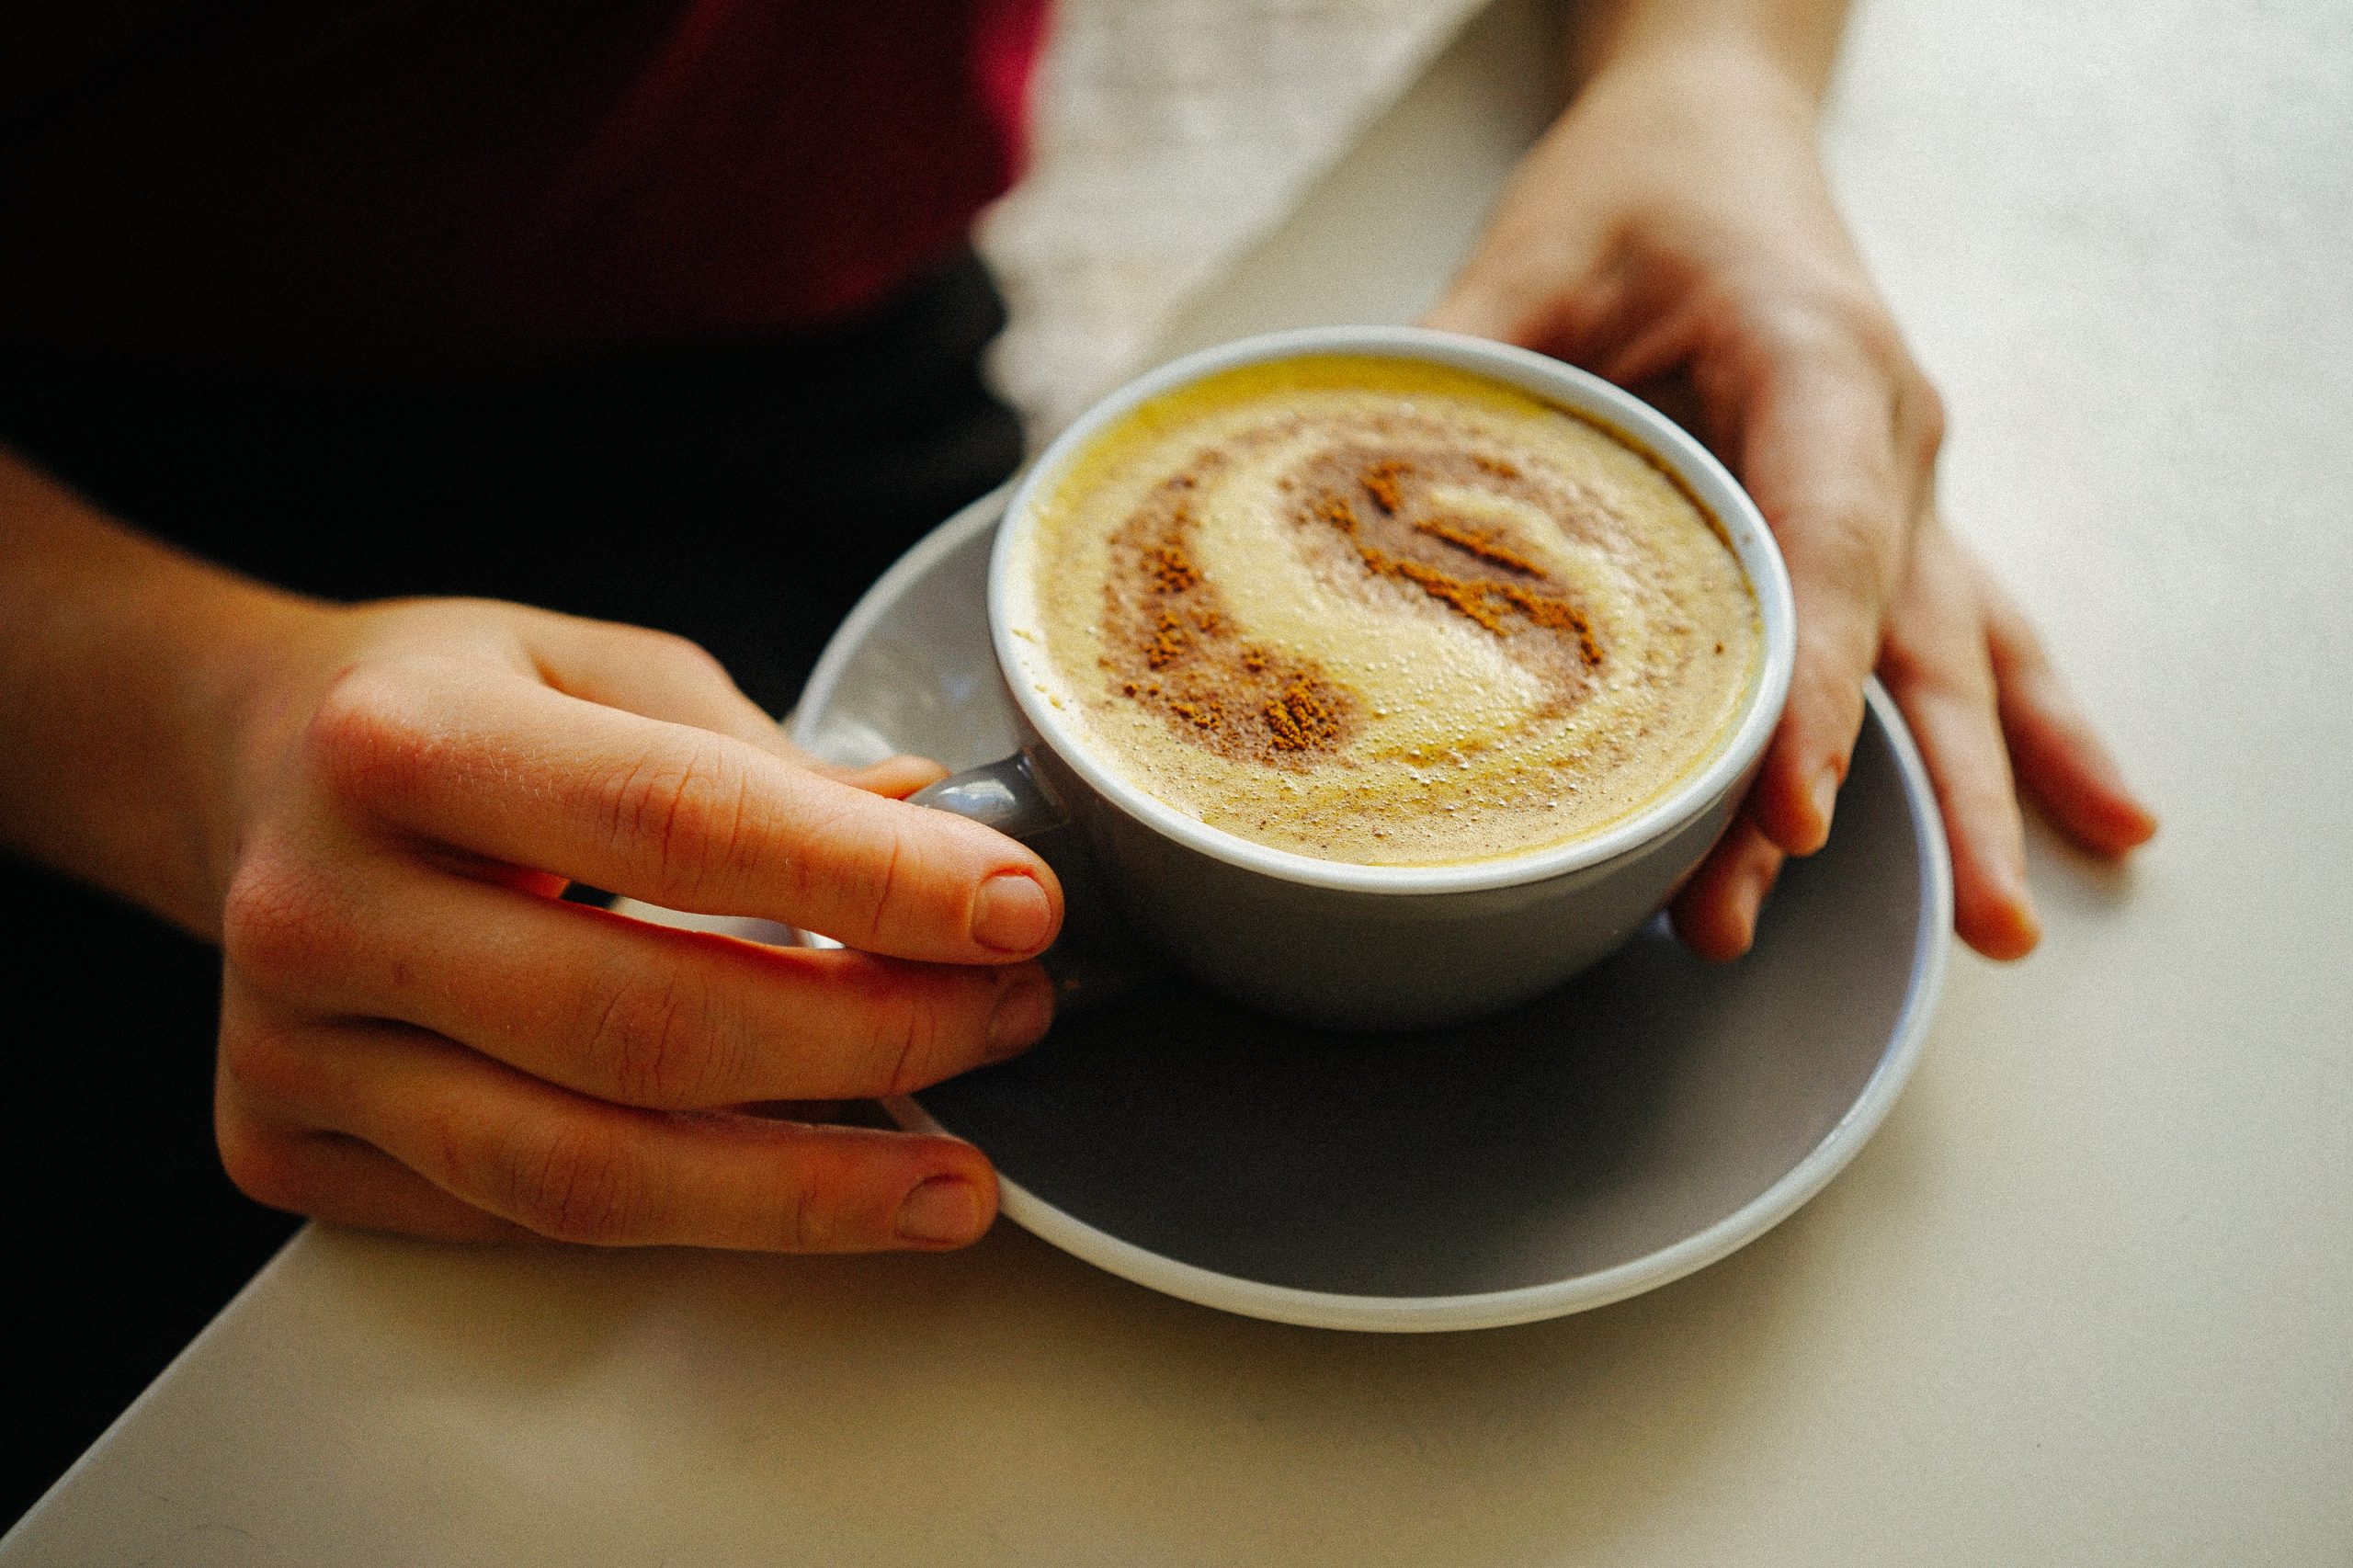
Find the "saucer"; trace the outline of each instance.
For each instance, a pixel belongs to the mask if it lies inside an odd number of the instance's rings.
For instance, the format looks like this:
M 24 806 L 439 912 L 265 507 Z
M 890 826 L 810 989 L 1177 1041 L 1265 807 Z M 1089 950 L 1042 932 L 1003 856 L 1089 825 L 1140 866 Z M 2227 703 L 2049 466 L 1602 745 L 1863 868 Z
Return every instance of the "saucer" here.
M 1211 1307 L 1298 1324 L 1373 1331 L 1447 1331 L 1533 1321 L 1602 1305 L 1668 1282 L 1727 1255 L 1793 1212 L 1852 1158 L 1884 1119 L 1915 1065 L 1941 977 L 1951 915 L 1947 853 L 1928 782 L 1893 703 L 1876 685 L 1828 846 L 1784 869 L 1748 956 L 1721 967 L 1690 956 L 1655 921 L 1620 953 L 1531 1004 L 1470 1026 L 1378 1037 L 1322 1034 L 1256 1017 L 1175 977 L 1064 1017 L 1037 1050 L 890 1104 L 902 1125 L 955 1132 L 986 1152 L 1001 1172 L 1004 1214 L 1055 1246 L 1138 1283 Z M 922 541 L 869 591 L 826 648 L 790 725 L 797 744 L 844 764 L 914 752 L 960 770 L 1014 750 L 1015 721 L 990 648 L 983 585 L 1002 492 L 969 507 Z

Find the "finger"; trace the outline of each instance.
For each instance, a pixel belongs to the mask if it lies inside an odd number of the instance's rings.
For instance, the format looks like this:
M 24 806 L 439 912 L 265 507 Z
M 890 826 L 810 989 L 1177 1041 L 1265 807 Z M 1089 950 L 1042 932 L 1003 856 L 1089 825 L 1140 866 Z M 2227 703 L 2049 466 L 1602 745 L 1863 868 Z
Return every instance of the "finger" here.
M 1582 267 L 1577 272 L 1548 273 L 1525 254 L 1490 242 L 1474 253 L 1440 298 L 1420 319 L 1420 326 L 1537 347 L 1560 335 L 1556 329 L 1572 290 L 1563 280 L 1582 276 Z
M 2040 931 L 2026 880 L 2022 824 L 2006 750 L 1997 719 L 1995 682 L 1977 590 L 1953 540 L 1933 523 L 1921 533 L 1904 586 L 1893 608 L 1880 673 L 1913 733 L 1938 800 L 1949 847 L 1954 883 L 1955 928 L 1966 943 L 1990 958 L 2014 960 L 2033 949 Z
M 1779 874 L 1786 856 L 1744 812 L 1734 822 L 1704 862 L 1676 896 L 1669 912 L 1677 937 L 1700 956 L 1716 961 L 1730 961 L 1746 952 L 1752 945 L 1762 903 Z
M 1744 482 L 1772 526 L 1788 567 L 1795 601 L 1797 646 L 1787 705 L 1752 798 L 1752 808 L 1768 835 L 1789 854 L 1811 854 L 1827 840 L 1836 791 L 1845 778 L 1863 714 L 1862 683 L 1877 661 L 1884 616 L 1904 564 L 1912 523 L 1933 451 L 1911 433 L 1891 375 L 1848 336 L 1792 327 L 1780 339 L 1722 352 L 1694 369 L 1712 424 L 1729 436 Z
M 430 658 L 364 665 L 344 674 L 312 722 L 313 766 L 348 806 L 390 827 L 494 860 L 542 869 L 662 906 L 699 913 L 756 915 L 813 930 L 861 949 L 948 963 L 1005 962 L 1032 956 L 1050 943 L 1060 920 L 1060 887 L 1044 862 L 1011 839 L 949 813 L 908 806 L 788 765 L 771 753 L 703 729 L 665 722 L 564 695 L 495 668 Z
M 1608 233 L 1588 223 L 1562 224 L 1557 201 L 1529 199 L 1521 193 L 1529 182 L 1524 174 L 1500 201 L 1489 227 L 1435 305 L 1420 319 L 1422 326 L 1501 340 L 1576 358 L 1587 335 L 1586 322 L 1610 313 L 1622 279 L 1620 271 L 1606 266 Z
M 952 1138 L 838 1127 L 814 1127 L 725 1113 L 654 1112 L 597 1102 L 540 1081 L 425 1031 L 390 1023 L 338 1023 L 302 1029 L 302 1096 L 323 1127 L 370 1143 L 458 1200 L 544 1237 L 602 1245 L 678 1244 L 771 1251 L 844 1252 L 959 1245 L 978 1238 L 995 1215 L 995 1176 L 977 1149 Z
M 790 750 L 776 722 L 742 692 L 718 659 L 689 639 L 645 628 L 552 614 L 533 621 L 529 650 L 538 672 L 551 687 L 568 695 L 646 717 L 727 735 L 783 756 Z
M 874 794 L 900 801 L 950 776 L 949 769 L 929 758 L 901 755 L 857 768 L 840 768 L 823 764 L 815 764 L 844 782 Z
M 1979 563 L 1972 568 L 1986 616 L 1993 671 L 1998 690 L 2000 721 L 2021 781 L 2067 835 L 2098 854 L 2118 858 L 2152 838 L 2159 826 L 2154 814 L 2135 795 L 2089 720 L 2051 663 L 2030 624 L 1989 572 Z
M 444 873 L 422 863 L 381 857 L 357 867 L 334 898 L 287 898 L 272 910 L 258 891 L 241 890 L 227 937 L 229 965 L 270 994 L 320 1014 L 392 1017 L 462 1041 L 532 1075 L 616 1103 L 671 1109 L 710 1108 L 756 1101 L 875 1097 L 908 1092 L 1026 1049 L 1043 1034 L 1052 1016 L 1052 988 L 1039 965 L 963 966 L 913 963 L 849 950 L 773 947 L 711 933 L 678 929 Z
M 215 1118 L 223 1168 L 244 1195 L 265 1206 L 329 1222 L 446 1241 L 483 1242 L 530 1239 L 534 1233 L 454 1198 L 374 1148 L 350 1137 L 281 1125 L 224 1102 Z
M 804 767 L 878 794 L 900 800 L 947 776 L 947 770 L 926 758 L 900 756 L 856 767 L 826 762 L 789 741 L 782 727 L 743 693 L 719 661 L 691 640 L 643 628 L 547 613 L 544 626 L 535 627 L 530 653 L 537 671 L 555 690 L 654 719 L 731 735 Z

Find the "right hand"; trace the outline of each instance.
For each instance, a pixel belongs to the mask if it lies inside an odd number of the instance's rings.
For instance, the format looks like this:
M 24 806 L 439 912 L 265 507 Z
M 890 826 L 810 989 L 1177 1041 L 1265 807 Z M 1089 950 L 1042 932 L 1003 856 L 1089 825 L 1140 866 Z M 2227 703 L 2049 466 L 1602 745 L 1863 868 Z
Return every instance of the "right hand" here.
M 801 1124 L 735 1108 L 904 1093 L 1027 1048 L 1048 1026 L 1052 992 L 1034 960 L 1058 928 L 1062 894 L 1051 870 L 1020 845 L 970 822 L 894 800 L 939 777 L 938 767 L 904 757 L 846 776 L 795 753 L 706 653 L 668 635 L 483 601 L 425 600 L 315 611 L 259 652 L 246 676 L 214 854 L 225 968 L 215 1111 L 220 1153 L 233 1181 L 260 1202 L 341 1222 L 447 1238 L 542 1236 L 604 1244 L 669 1244 L 800 1252 L 953 1246 L 976 1239 L 995 1216 L 995 1176 L 978 1150 L 949 1137 Z M 838 938 L 847 949 L 778 949 L 640 921 L 559 899 L 573 880 L 683 911 L 768 917 Z

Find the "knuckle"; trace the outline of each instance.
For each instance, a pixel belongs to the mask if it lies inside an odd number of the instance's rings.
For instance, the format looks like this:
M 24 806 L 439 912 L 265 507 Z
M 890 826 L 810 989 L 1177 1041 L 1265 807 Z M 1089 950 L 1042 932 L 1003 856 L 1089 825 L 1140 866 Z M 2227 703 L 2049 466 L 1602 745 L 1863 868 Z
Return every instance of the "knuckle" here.
M 850 861 L 846 879 L 859 908 L 869 938 L 878 936 L 892 922 L 919 869 L 920 861 L 903 829 L 892 824 L 876 856 Z
M 1907 715 L 1933 718 L 1957 717 L 1974 710 L 1991 710 L 1993 700 L 1991 680 L 1980 667 L 1934 644 L 1906 637 L 1892 636 L 1883 649 L 1878 674 Z
M 925 992 L 913 987 L 900 987 L 886 996 L 879 1007 L 872 1059 L 874 1088 L 871 1092 L 880 1095 L 903 1095 L 938 1081 L 944 1074 L 939 1063 L 946 1035 L 938 1011 Z
M 732 684 L 732 679 L 722 661 L 700 643 L 688 637 L 653 629 L 635 629 L 643 640 L 642 646 L 646 656 L 683 674 L 699 677 L 710 677 Z
M 1822 360 L 1867 361 L 1875 365 L 1886 363 L 1889 346 L 1901 347 L 1893 323 L 1865 286 L 1842 279 L 1830 279 L 1783 293 L 1778 293 L 1752 306 L 1748 312 L 1756 339 L 1777 357 Z
M 801 1156 L 795 1164 L 787 1199 L 780 1207 L 783 1221 L 779 1245 L 791 1252 L 822 1252 L 844 1250 L 864 1244 L 870 1226 L 866 1205 L 859 1201 L 857 1164 L 820 1136 L 804 1140 Z
M 219 1062 L 222 1073 L 241 1089 L 262 1101 L 283 1106 L 305 1105 L 316 1100 L 320 1076 L 316 1061 L 290 1030 L 259 1025 L 248 1020 L 224 1020 L 220 1035 Z
M 417 674 L 398 662 L 356 664 L 337 673 L 313 710 L 305 731 L 305 754 L 312 772 L 336 798 L 357 803 L 395 792 L 433 768 L 437 746 L 430 730 L 418 721 L 413 699 Z
M 690 743 L 682 752 L 642 756 L 608 785 L 606 809 L 608 838 L 621 853 L 649 856 L 664 886 L 679 896 L 689 896 L 727 872 L 747 868 L 756 857 L 757 840 L 753 829 L 750 773 L 718 736 Z
M 313 1199 L 304 1166 L 290 1139 L 268 1131 L 234 1111 L 224 1108 L 215 1114 L 216 1147 L 224 1171 L 233 1187 L 247 1198 L 266 1207 L 298 1212 L 307 1210 Z
M 878 944 L 889 936 L 957 929 L 954 904 L 970 892 L 949 888 L 922 837 L 893 813 L 880 833 L 813 834 L 808 841 L 813 851 L 806 861 L 807 896 L 840 912 L 841 937 L 854 947 Z
M 1909 349 L 1893 315 L 1876 298 L 1866 292 L 1849 300 L 1840 315 L 1850 342 L 1875 366 L 1896 381 L 1909 380 L 1914 374 Z
M 232 877 L 222 909 L 222 950 L 225 960 L 240 972 L 278 989 L 296 987 L 334 967 L 344 949 L 341 907 L 321 876 L 282 853 L 263 847 L 247 854 Z
M 679 1109 L 707 1103 L 724 1065 L 718 1049 L 707 994 L 701 985 L 675 967 L 653 975 L 634 976 L 608 989 L 591 1004 L 595 1011 L 583 1034 L 586 1068 L 594 1080 L 626 1104 Z
M 534 1232 L 554 1239 L 590 1244 L 617 1245 L 636 1234 L 646 1210 L 646 1172 L 628 1142 L 601 1122 L 566 1119 L 517 1131 L 502 1149 L 491 1177 L 498 1210 Z
M 1841 278 L 1776 298 L 1755 308 L 1750 316 L 1755 340 L 1772 358 L 1836 369 L 1877 380 L 1904 398 L 1924 397 L 1923 414 L 1934 401 L 1934 392 L 1919 370 L 1895 319 L 1866 282 Z

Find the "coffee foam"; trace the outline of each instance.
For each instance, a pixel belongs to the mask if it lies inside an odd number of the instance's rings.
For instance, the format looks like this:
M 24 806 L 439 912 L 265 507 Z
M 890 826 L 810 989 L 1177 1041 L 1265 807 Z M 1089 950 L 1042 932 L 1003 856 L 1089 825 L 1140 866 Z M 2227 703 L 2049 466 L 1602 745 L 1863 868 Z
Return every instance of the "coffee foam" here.
M 1324 356 L 1232 369 L 1145 403 L 1098 435 L 1037 494 L 1012 558 L 1007 608 L 1014 634 L 1041 652 L 1027 674 L 1097 759 L 1151 795 L 1221 830 L 1299 854 L 1362 864 L 1438 865 L 1511 857 L 1584 837 L 1641 809 L 1713 753 L 1757 676 L 1762 638 L 1755 600 L 1734 555 L 1700 507 L 1650 460 L 1591 422 L 1488 379 L 1415 360 Z

